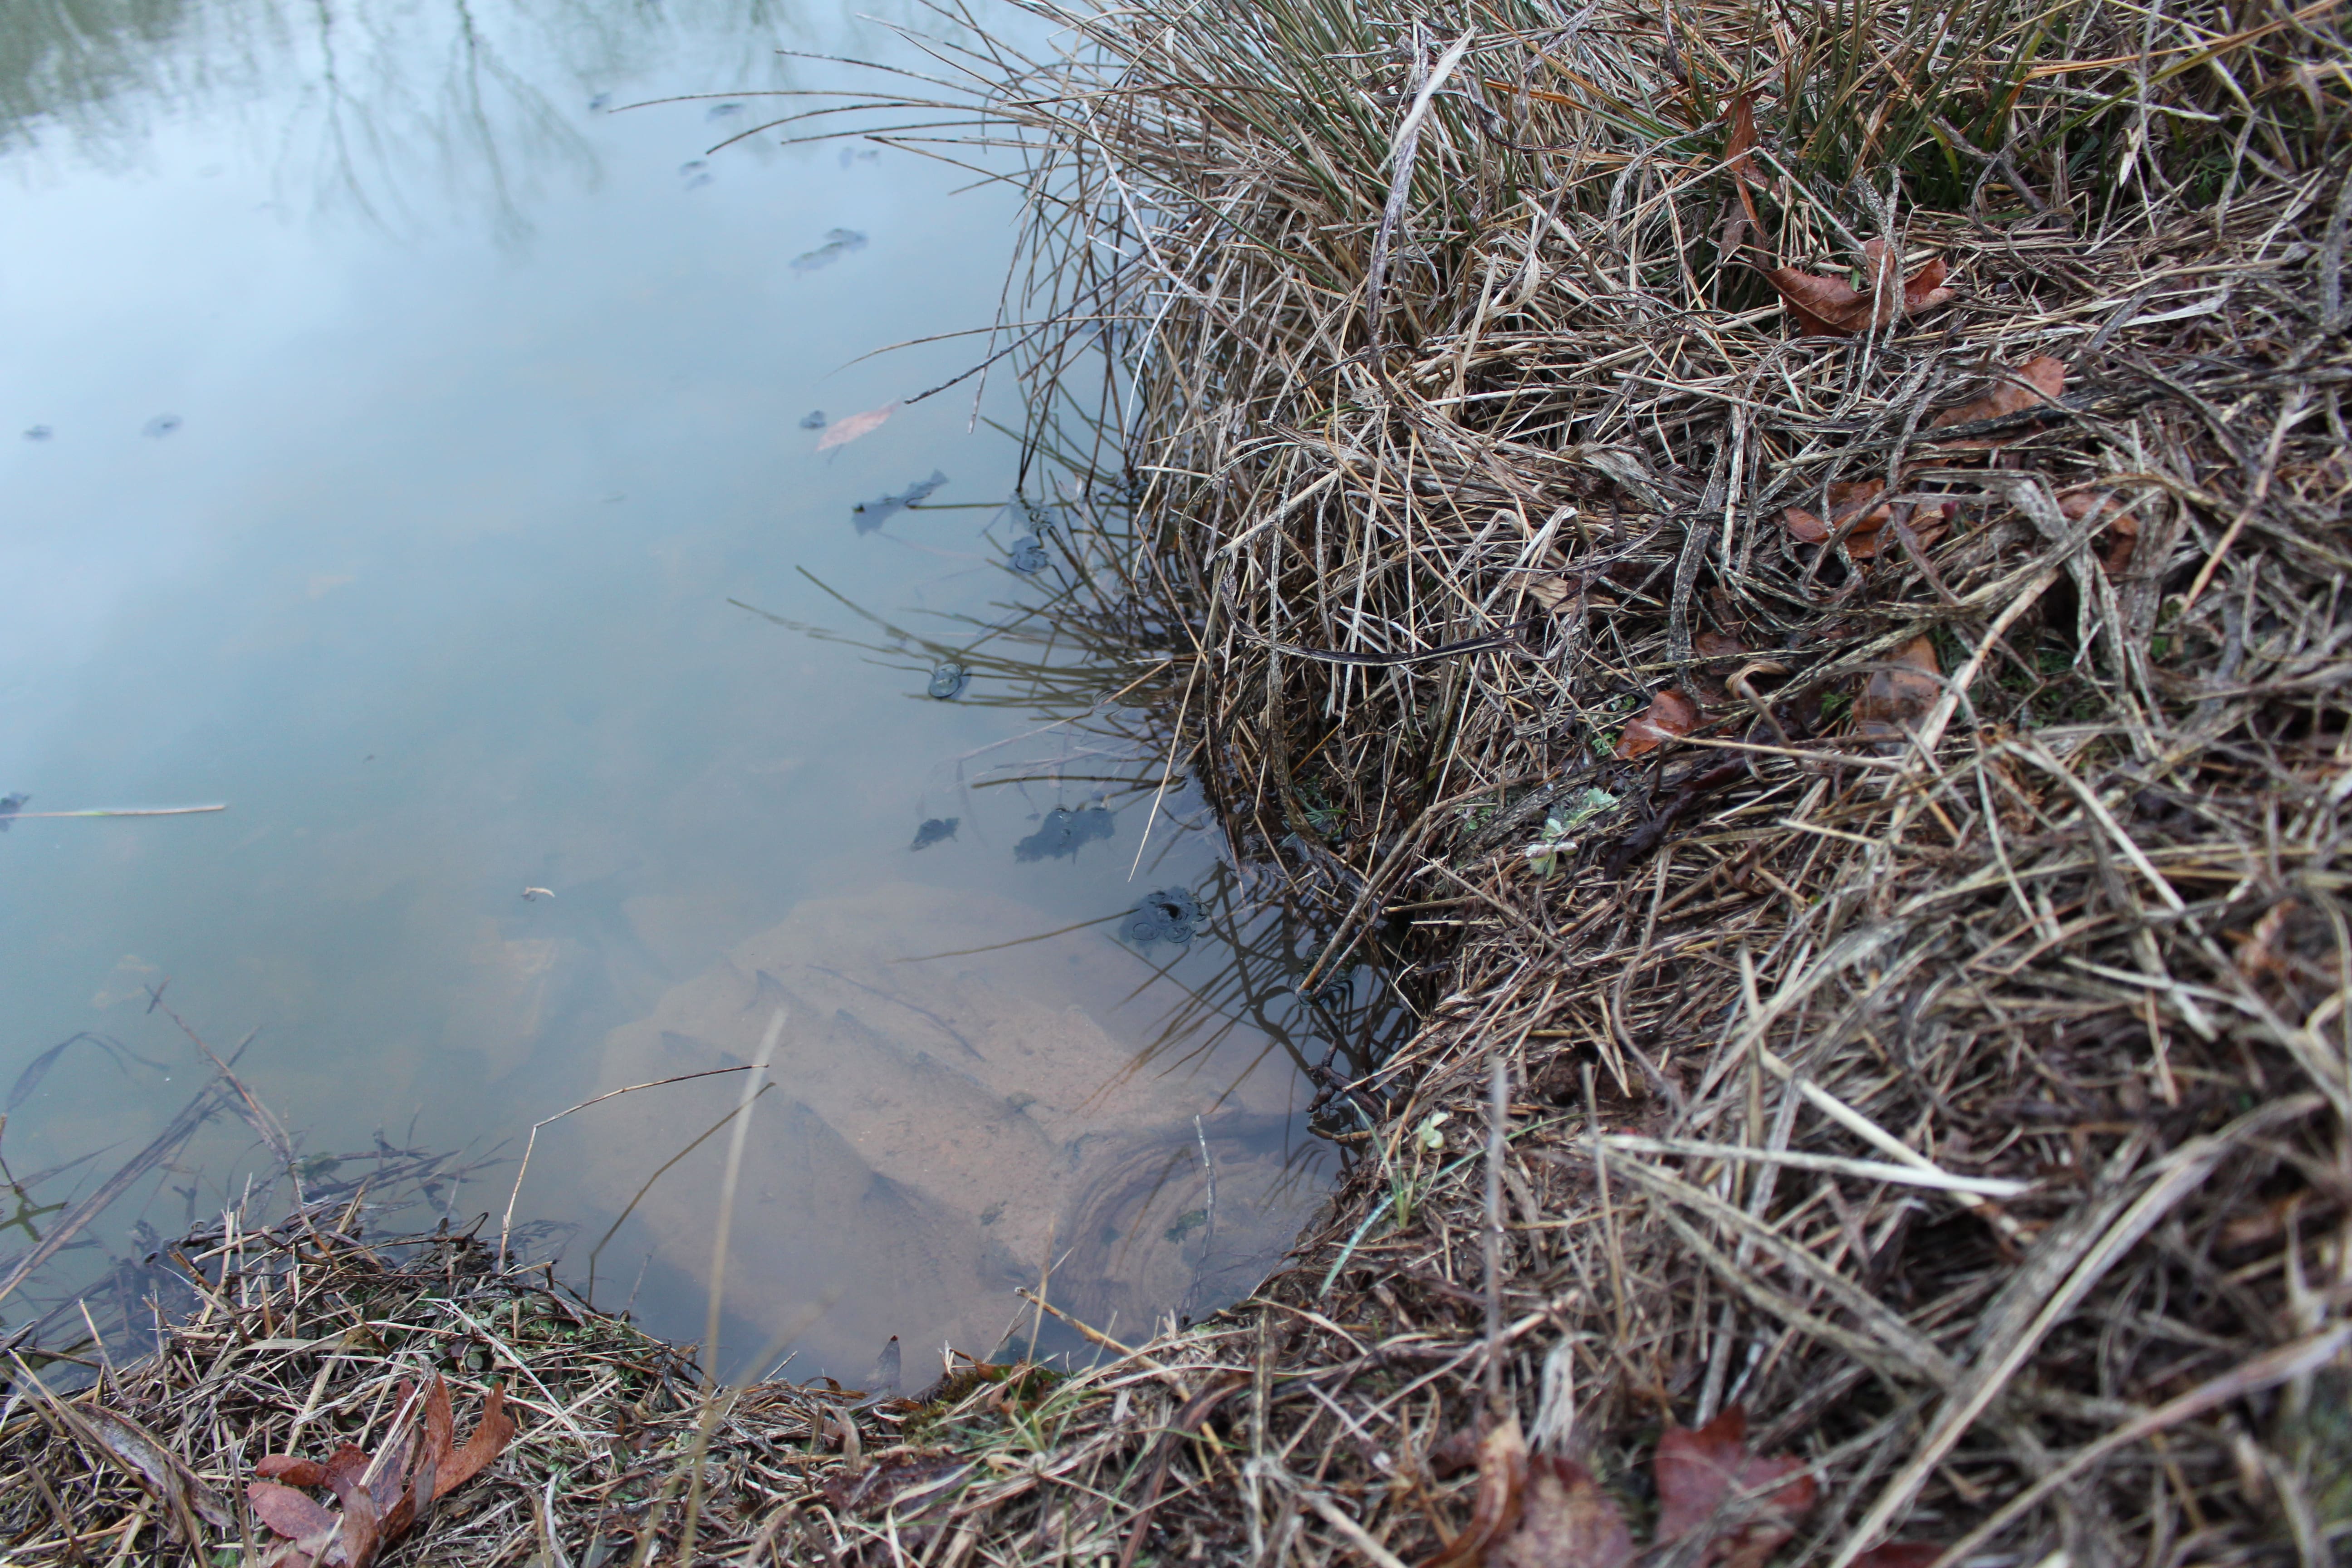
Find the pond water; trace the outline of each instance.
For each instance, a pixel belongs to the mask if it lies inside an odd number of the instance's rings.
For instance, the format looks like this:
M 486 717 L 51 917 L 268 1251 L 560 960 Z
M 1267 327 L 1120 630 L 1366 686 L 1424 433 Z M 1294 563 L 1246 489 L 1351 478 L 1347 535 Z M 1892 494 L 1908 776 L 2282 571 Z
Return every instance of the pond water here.
M 600 1092 L 751 1062 L 783 1015 L 740 1171 L 727 1290 L 727 1358 L 861 1377 L 890 1334 L 909 1346 L 908 1384 L 940 1346 L 992 1351 L 1051 1258 L 1055 1300 L 1127 1333 L 1246 1290 L 1318 1198 L 1326 1150 L 1306 1132 L 1288 944 L 1249 906 L 1182 778 L 1154 808 L 1165 743 L 1115 704 L 1073 647 L 979 637 L 1053 592 L 1055 529 L 1012 510 L 1021 410 L 1004 384 L 904 403 L 970 364 L 974 339 L 868 352 L 992 320 L 1011 242 L 1012 196 L 898 146 L 719 142 L 775 111 L 761 93 L 856 79 L 789 52 L 916 58 L 881 23 L 734 0 L 25 1 L 0 13 L 0 787 L 27 813 L 226 803 L 207 816 L 11 820 L 0 848 L 0 1084 L 13 1085 L 1 1153 L 26 1187 L 0 1267 L 54 1218 L 25 1211 L 92 1192 L 206 1080 L 178 1017 L 226 1055 L 287 1129 L 310 1191 L 340 1191 L 383 1149 L 468 1151 L 470 1169 L 431 1186 L 439 1212 L 495 1235 L 530 1126 Z M 536 1252 L 667 1335 L 699 1337 L 725 1151 L 741 1072 L 633 1091 L 545 1127 L 514 1210 Z M 55 1267 L 81 1279 L 235 1201 L 285 1162 L 226 1116 L 129 1193 Z

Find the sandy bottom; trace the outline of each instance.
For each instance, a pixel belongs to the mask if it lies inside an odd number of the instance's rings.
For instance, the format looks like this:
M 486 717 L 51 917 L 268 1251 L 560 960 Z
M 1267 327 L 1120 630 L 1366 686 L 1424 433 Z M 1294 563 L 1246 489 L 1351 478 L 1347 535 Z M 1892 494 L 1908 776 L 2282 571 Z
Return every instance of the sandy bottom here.
M 862 1380 L 891 1334 L 904 1341 L 907 1385 L 928 1382 L 943 1346 L 986 1355 L 1027 1312 L 1013 1292 L 1035 1286 L 1050 1248 L 1055 1257 L 1051 1300 L 1125 1339 L 1170 1311 L 1205 1311 L 1246 1291 L 1282 1252 L 1322 1194 L 1312 1147 L 1289 1116 L 1294 1075 L 1277 1052 L 1249 1072 L 1265 1042 L 1234 1038 L 1212 1052 L 1165 1034 L 1164 1016 L 1182 995 L 1168 984 L 1127 1001 L 1149 969 L 1097 927 L 988 952 L 933 957 L 1052 929 L 1040 911 L 1006 900 L 898 883 L 848 897 L 811 900 L 605 1039 L 603 1089 L 752 1059 L 773 1012 L 787 1014 L 767 1093 L 756 1104 L 737 1195 L 726 1290 L 728 1310 L 798 1349 L 795 1370 Z M 667 1090 L 631 1096 L 602 1138 L 588 1180 L 600 1205 L 617 1212 L 657 1169 L 707 1131 L 737 1093 L 728 1078 L 697 1099 Z M 728 1134 L 723 1129 L 677 1161 L 636 1204 L 663 1258 L 699 1279 L 708 1276 Z

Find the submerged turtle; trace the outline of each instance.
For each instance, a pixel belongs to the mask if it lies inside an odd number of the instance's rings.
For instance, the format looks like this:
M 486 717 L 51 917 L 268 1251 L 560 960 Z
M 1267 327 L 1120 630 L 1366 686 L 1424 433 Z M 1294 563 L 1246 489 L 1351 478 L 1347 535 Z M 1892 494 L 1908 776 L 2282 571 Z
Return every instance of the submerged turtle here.
M 728 1309 L 782 1331 L 834 1301 L 802 1339 L 805 1367 L 863 1379 L 879 1336 L 985 1354 L 995 1347 L 1051 1247 L 1070 1255 L 1055 1268 L 1055 1302 L 1137 1329 L 1165 1310 L 1203 1310 L 1246 1291 L 1292 1238 L 1320 1191 L 1284 1161 L 1292 1126 L 1286 1075 L 1246 1071 L 1256 1044 L 1237 1039 L 1171 1073 L 1153 1066 L 1155 1045 L 1182 1056 L 1199 1042 L 1153 1039 L 1161 1015 L 1131 999 L 1136 970 L 1106 959 L 1101 935 L 1083 930 L 1006 943 L 1065 923 L 1043 911 L 989 896 L 901 883 L 805 904 L 605 1039 L 600 1083 L 614 1088 L 747 1061 L 779 1008 L 786 1018 L 768 1074 L 777 1087 L 757 1101 L 735 1193 Z M 616 1101 L 584 1179 L 610 1213 L 740 1100 L 742 1079 L 733 1074 Z M 726 1139 L 708 1139 L 655 1184 L 637 1208 L 649 1241 L 669 1265 L 698 1275 L 709 1264 Z

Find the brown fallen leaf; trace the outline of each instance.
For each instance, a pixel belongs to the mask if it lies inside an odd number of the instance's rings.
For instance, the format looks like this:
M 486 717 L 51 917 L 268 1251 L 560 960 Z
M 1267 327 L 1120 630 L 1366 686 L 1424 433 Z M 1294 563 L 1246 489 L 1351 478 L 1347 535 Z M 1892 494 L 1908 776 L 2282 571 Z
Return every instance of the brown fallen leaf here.
M 1899 275 L 1899 258 L 1883 240 L 1870 240 L 1863 247 L 1863 275 L 1870 291 L 1858 290 L 1843 280 L 1783 267 L 1765 272 L 1807 334 L 1839 336 L 1884 328 L 1906 316 L 1917 314 L 1952 298 L 1951 290 L 1941 286 L 1948 271 L 1940 257 L 1930 260 L 1906 279 Z
M 1823 543 L 1851 519 L 1855 520 L 1844 541 L 1849 555 L 1857 560 L 1874 559 L 1879 550 L 1879 534 L 1892 515 L 1891 505 L 1875 501 L 1885 489 L 1883 479 L 1835 482 L 1829 487 L 1831 516 L 1826 520 L 1805 509 L 1791 507 L 1784 511 L 1784 524 L 1799 542 Z
M 257 1517 L 268 1528 L 288 1540 L 299 1540 L 335 1529 L 338 1515 L 306 1493 L 278 1482 L 258 1479 L 247 1483 L 247 1499 Z
M 1718 631 L 1709 630 L 1699 633 L 1694 639 L 1694 650 L 1701 656 L 1713 660 L 1726 660 L 1739 658 L 1748 650 L 1738 637 Z
M 1856 735 L 1872 742 L 1881 750 L 1897 749 L 1904 735 L 1916 727 L 1942 692 L 1940 665 L 1931 637 L 1922 635 L 1895 650 L 1886 663 L 1872 672 L 1854 708 Z
M 480 1422 L 462 1447 L 446 1457 L 436 1468 L 433 1496 L 443 1496 L 471 1479 L 496 1458 L 516 1434 L 516 1423 L 505 1414 L 503 1385 L 492 1384 Z
M 1759 1568 L 1795 1533 L 1795 1526 L 1817 1501 L 1818 1487 L 1802 1461 L 1791 1456 L 1756 1457 L 1747 1448 L 1745 1407 L 1735 1405 L 1697 1430 L 1672 1427 L 1661 1437 L 1652 1464 L 1660 1504 L 1654 1546 L 1668 1546 L 1703 1529 L 1714 1532 L 1700 1561 L 1702 1565 L 1721 1564 L 1726 1568 Z
M 900 405 L 895 400 L 879 407 L 846 416 L 827 426 L 816 444 L 815 449 L 821 452 L 846 444 L 872 432 L 891 417 Z
M 2134 514 L 2118 510 L 2105 520 L 2097 531 L 2110 535 L 2106 550 L 2101 557 L 2103 568 L 2113 577 L 2128 570 L 2142 527 Z M 2096 517 L 2110 508 L 2120 508 L 2113 493 L 2090 488 L 2068 492 L 2058 497 L 2061 514 L 2071 521 Z
M 1928 422 L 1932 429 L 2007 416 L 2040 405 L 2057 404 L 2066 377 L 2064 363 L 2050 355 L 2038 355 L 2014 369 L 2003 372 L 1998 384 L 1986 395 L 1937 415 Z M 1984 449 L 2004 446 L 2011 437 L 1958 437 L 1936 444 L 1948 449 Z
M 135 1421 L 100 1405 L 75 1405 L 72 1417 L 118 1464 L 129 1470 L 170 1509 L 183 1531 L 194 1529 L 196 1516 L 220 1529 L 231 1525 L 234 1516 L 226 1501 L 195 1476 L 171 1450 Z
M 1520 1518 L 1523 1488 L 1528 1469 L 1528 1449 L 1515 1413 L 1489 1430 L 1479 1444 L 1479 1479 L 1471 1523 L 1448 1545 L 1423 1562 L 1420 1568 L 1453 1568 L 1476 1563 L 1488 1545 L 1509 1532 Z
M 1626 724 L 1613 753 L 1618 760 L 1628 760 L 1644 755 L 1666 742 L 1689 735 L 1700 718 L 1698 705 L 1684 692 L 1673 688 L 1663 688 L 1653 698 L 1647 709 Z
M 1486 1552 L 1485 1568 L 1628 1568 L 1636 1556 L 1633 1542 L 1615 1502 L 1582 1465 L 1565 1458 L 1539 1454 L 1529 1459 L 1517 1528 Z
M 1528 579 L 1524 585 L 1527 595 L 1547 612 L 1556 612 L 1572 596 L 1573 586 L 1566 578 L 1556 576 L 1535 576 Z
M 1727 167 L 1737 179 L 1761 188 L 1769 184 L 1755 167 L 1751 153 L 1759 143 L 1751 94 L 1742 91 L 1732 99 L 1725 153 Z

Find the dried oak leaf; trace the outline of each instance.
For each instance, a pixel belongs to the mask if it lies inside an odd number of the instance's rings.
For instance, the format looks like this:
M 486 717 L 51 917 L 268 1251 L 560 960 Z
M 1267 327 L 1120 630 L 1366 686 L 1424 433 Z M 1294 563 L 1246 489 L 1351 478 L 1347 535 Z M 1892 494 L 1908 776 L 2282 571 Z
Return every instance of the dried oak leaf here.
M 274 1481 L 258 1479 L 247 1483 L 247 1500 L 262 1523 L 283 1538 L 298 1541 L 335 1529 L 338 1516 L 317 1500 L 292 1487 Z
M 1614 1500 L 1600 1487 L 1587 1469 L 1572 1459 L 1539 1454 L 1529 1459 L 1518 1527 L 1486 1552 L 1485 1568 L 1628 1568 L 1636 1556 L 1633 1540 Z
M 1654 695 L 1646 710 L 1625 725 L 1613 754 L 1619 760 L 1628 760 L 1646 754 L 1666 742 L 1687 736 L 1697 724 L 1700 715 L 1697 704 L 1687 695 L 1674 688 L 1663 688 Z
M 1936 416 L 1929 423 L 1929 428 L 1944 427 L 2015 414 L 2035 406 L 2057 404 L 2063 386 L 2066 370 L 2063 362 L 2050 355 L 2038 355 L 2014 369 L 2003 372 L 2000 383 L 1986 395 Z M 1960 437 L 1937 443 L 1941 447 L 1958 449 L 1992 448 L 2006 445 L 2010 437 Z
M 1486 1547 L 1512 1530 L 1520 1517 L 1523 1489 L 1528 1471 L 1528 1449 L 1515 1413 L 1488 1431 L 1479 1445 L 1478 1484 L 1471 1523 L 1446 1546 L 1423 1562 L 1420 1568 L 1452 1568 L 1478 1562 Z
M 1661 1438 L 1652 1463 L 1660 1505 L 1654 1545 L 1668 1546 L 1703 1529 L 1713 1532 L 1700 1563 L 1728 1568 L 1759 1568 L 1795 1531 L 1796 1525 L 1817 1501 L 1818 1487 L 1802 1461 L 1791 1456 L 1757 1457 L 1746 1446 L 1746 1412 L 1736 1405 L 1699 1429 L 1670 1428 Z
M 1904 734 L 1916 728 L 1943 690 L 1939 661 L 1931 637 L 1922 635 L 1893 651 L 1888 662 L 1871 673 L 1854 707 L 1856 734 L 1886 749 L 1899 743 Z
M 1785 510 L 1784 522 L 1793 538 L 1803 543 L 1824 543 L 1852 519 L 1855 521 L 1844 540 L 1848 553 L 1856 560 L 1874 559 L 1879 548 L 1879 534 L 1892 516 L 1892 505 L 1876 501 L 1885 487 L 1882 479 L 1835 482 L 1829 487 L 1830 517 L 1825 520 L 1808 510 L 1792 507 Z
M 1883 240 L 1871 240 L 1863 246 L 1863 274 L 1870 291 L 1858 290 L 1844 281 L 1781 266 L 1765 273 L 1809 335 L 1842 336 L 1883 328 L 1908 315 L 1915 315 L 1949 300 L 1953 292 L 1941 285 L 1948 273 L 1941 258 L 1930 260 L 1907 279 L 1900 276 L 1899 258 Z
M 492 1384 L 481 1420 L 462 1447 L 446 1456 L 436 1467 L 432 1495 L 438 1498 L 467 1481 L 494 1460 L 512 1439 L 517 1430 L 515 1422 L 505 1414 L 503 1386 Z
M 1711 660 L 1725 661 L 1739 658 L 1748 650 L 1738 637 L 1718 631 L 1707 630 L 1700 633 L 1694 638 L 1694 649 L 1699 655 Z

